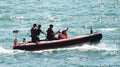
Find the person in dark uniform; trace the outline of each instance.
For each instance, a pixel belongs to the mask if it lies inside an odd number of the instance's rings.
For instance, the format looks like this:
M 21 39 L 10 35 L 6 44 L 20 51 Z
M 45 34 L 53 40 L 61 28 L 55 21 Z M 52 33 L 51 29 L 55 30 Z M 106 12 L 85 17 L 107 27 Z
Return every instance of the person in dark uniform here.
M 31 40 L 32 42 L 36 42 L 37 40 L 37 32 L 36 34 L 37 30 L 37 24 L 33 24 L 33 27 L 31 29 Z
M 55 33 L 54 32 L 52 28 L 53 28 L 53 25 L 51 24 L 50 23 L 49 27 L 46 32 L 47 32 L 47 39 L 50 40 L 56 40 L 58 39 L 54 36 L 59 33 L 59 31 Z
M 41 25 L 38 25 L 37 34 L 37 35 L 38 37 L 40 35 L 40 33 L 47 35 L 41 30 Z M 40 40 L 39 37 L 38 38 L 37 36 L 37 42 L 38 41 L 40 41 Z

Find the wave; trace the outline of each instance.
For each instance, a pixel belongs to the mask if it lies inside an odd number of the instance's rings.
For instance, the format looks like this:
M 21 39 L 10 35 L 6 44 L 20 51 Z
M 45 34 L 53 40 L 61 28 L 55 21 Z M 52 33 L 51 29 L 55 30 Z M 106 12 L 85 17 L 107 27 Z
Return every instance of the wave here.
M 81 47 L 79 47 L 79 50 L 88 51 L 88 50 L 97 51 L 102 51 L 102 50 L 106 51 L 110 51 L 119 50 L 115 47 L 116 48 L 110 47 L 108 47 L 107 44 L 101 43 L 97 45 L 91 45 L 87 44 Z
M 101 43 L 100 44 L 94 45 L 86 44 L 82 46 L 78 46 L 71 48 L 65 48 L 68 50 L 74 50 L 87 51 L 91 50 L 94 51 L 102 51 L 103 50 L 108 51 L 119 50 L 115 47 L 116 48 L 111 47 L 107 47 L 107 44 Z
M 25 52 L 24 51 L 18 50 L 13 50 L 5 49 L 1 47 L 0 48 L 0 55 L 6 54 L 7 55 L 13 55 L 21 53 Z
M 59 22 L 61 20 L 59 19 L 55 16 L 50 15 L 46 16 L 42 19 L 48 21 L 53 21 L 51 22 L 55 21 L 53 22 Z
M 76 47 L 72 46 L 74 47 L 64 48 L 53 49 L 45 50 L 37 51 L 33 51 L 33 53 L 47 54 L 55 53 L 59 52 L 72 51 L 76 50 L 85 52 L 88 51 L 115 51 L 119 49 L 115 47 L 107 47 L 107 44 L 102 43 L 97 45 L 92 45 L 86 44 L 82 46 L 74 46 Z
M 22 20 L 27 19 L 27 18 L 23 16 L 19 16 L 9 15 L 0 15 L 0 20 L 7 21 L 11 21 L 18 20 Z
M 7 20 L 12 21 L 12 17 L 8 15 L 0 15 L 0 20 L 4 20 L 4 21 L 6 20 L 9 21 Z
M 111 31 L 115 31 L 119 29 L 117 28 L 100 28 L 102 29 L 97 29 L 99 30 L 108 32 Z

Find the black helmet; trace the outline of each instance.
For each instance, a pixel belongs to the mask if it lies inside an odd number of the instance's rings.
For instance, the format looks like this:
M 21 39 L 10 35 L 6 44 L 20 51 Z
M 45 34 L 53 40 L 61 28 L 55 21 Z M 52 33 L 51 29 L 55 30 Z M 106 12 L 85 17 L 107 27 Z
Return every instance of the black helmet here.
M 33 23 L 33 27 L 37 26 L 36 22 L 34 25 Z
M 38 27 L 41 27 L 41 25 L 38 25 Z
M 53 27 L 53 25 L 51 24 L 48 26 Z

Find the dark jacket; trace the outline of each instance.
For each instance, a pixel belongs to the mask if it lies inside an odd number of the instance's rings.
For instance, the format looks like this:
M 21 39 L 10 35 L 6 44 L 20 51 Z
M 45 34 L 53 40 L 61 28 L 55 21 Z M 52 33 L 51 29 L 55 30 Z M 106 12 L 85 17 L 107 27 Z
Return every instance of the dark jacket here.
M 48 28 L 47 33 L 47 39 L 50 40 L 56 40 L 54 33 L 52 29 L 53 28 Z

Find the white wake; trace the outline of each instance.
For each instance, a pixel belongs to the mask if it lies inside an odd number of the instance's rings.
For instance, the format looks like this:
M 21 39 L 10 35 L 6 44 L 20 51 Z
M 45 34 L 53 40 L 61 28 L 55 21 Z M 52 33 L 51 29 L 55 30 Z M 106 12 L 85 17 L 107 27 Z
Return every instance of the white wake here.
M 37 53 L 46 54 L 55 52 L 55 51 L 59 52 L 60 51 L 72 51 L 76 50 L 81 51 L 104 51 L 102 50 L 107 51 L 114 51 L 119 49 L 115 47 L 108 47 L 107 44 L 101 43 L 100 44 L 94 45 L 85 44 L 82 46 L 75 46 L 67 48 L 63 48 L 53 49 L 46 50 L 34 51 L 32 52 Z
M 0 55 L 7 54 L 12 55 L 20 53 L 21 53 L 25 52 L 20 50 L 15 50 L 5 49 L 2 47 L 0 47 Z

